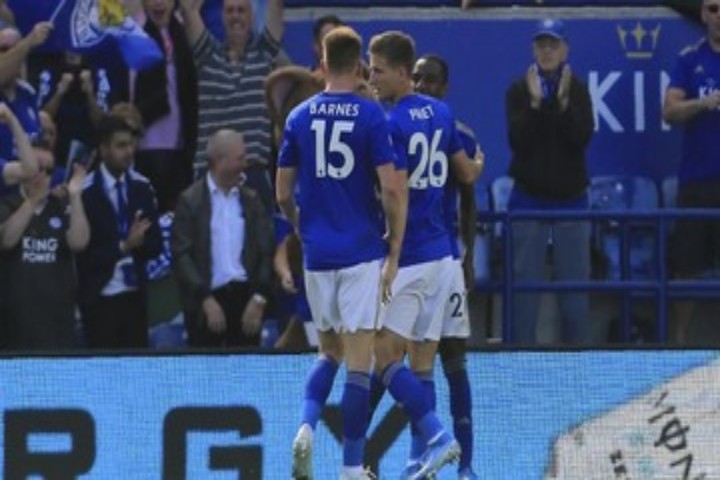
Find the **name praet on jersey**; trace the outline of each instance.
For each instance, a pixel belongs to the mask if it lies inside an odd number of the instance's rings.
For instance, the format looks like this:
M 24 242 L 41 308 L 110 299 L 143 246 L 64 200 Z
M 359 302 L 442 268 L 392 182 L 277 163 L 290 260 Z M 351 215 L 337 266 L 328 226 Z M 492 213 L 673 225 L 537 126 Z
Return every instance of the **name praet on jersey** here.
M 411 120 L 427 120 L 433 117 L 434 113 L 431 105 L 426 105 L 419 108 L 412 108 L 408 110 Z
M 359 115 L 360 105 L 356 103 L 310 103 L 310 115 L 316 115 L 335 116 L 342 117 L 356 117 Z

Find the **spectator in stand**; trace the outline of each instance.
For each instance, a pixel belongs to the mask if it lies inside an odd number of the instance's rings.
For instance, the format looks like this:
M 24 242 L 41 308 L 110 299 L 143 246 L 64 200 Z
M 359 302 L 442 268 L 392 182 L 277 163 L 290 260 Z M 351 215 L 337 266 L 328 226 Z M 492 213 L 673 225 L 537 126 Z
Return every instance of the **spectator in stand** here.
M 156 191 L 161 212 L 173 210 L 179 194 L 193 182 L 193 158 L 195 154 L 197 138 L 197 79 L 192 50 L 184 33 L 184 28 L 177 18 L 174 0 L 143 0 L 143 7 L 146 19 L 143 30 L 154 39 L 163 53 L 165 62 L 133 74 L 132 89 L 133 102 L 141 113 L 146 129 L 136 157 L 136 169 L 149 178 Z
M 91 231 L 89 246 L 78 257 L 80 305 L 88 345 L 93 348 L 133 348 L 146 347 L 148 343 L 148 326 L 146 306 L 146 261 L 160 253 L 162 246 L 162 237 L 157 221 L 157 204 L 150 182 L 131 168 L 136 143 L 134 129 L 122 118 L 109 114 L 101 120 L 98 129 L 100 166 L 88 176 L 83 193 L 83 201 Z
M 241 134 L 224 128 L 211 136 L 208 146 L 209 171 L 181 194 L 175 214 L 172 236 L 173 267 L 180 289 L 190 346 L 259 346 L 261 325 L 268 297 L 272 288 L 274 234 L 272 221 L 257 193 L 245 185 L 243 172 L 247 165 L 246 148 Z
M 49 22 L 42 22 L 35 25 L 30 34 L 23 38 L 18 30 L 14 27 L 7 25 L 0 27 L 0 101 L 7 104 L 31 138 L 37 136 L 40 130 L 37 107 L 37 101 L 34 89 L 26 82 L 20 78 L 24 67 L 25 60 L 31 49 L 42 44 L 47 38 L 52 27 Z M 7 126 L 0 124 L 0 158 L 16 158 L 18 153 L 13 146 L 12 136 Z
M 39 349 L 71 349 L 74 345 L 76 282 L 73 254 L 85 248 L 89 239 L 89 229 L 81 198 L 86 167 L 76 164 L 65 195 L 61 197 L 50 194 L 51 176 L 54 165 L 53 155 L 48 146 L 41 143 L 33 151 L 39 165 L 39 170 L 34 176 L 22 182 L 20 190 L 0 199 L 0 245 L 4 252 L 4 266 L 11 281 L 7 283 L 7 317 L 9 348 L 18 350 Z
M 587 87 L 573 74 L 567 61 L 569 51 L 564 21 L 547 19 L 540 21 L 534 34 L 532 45 L 534 60 L 523 77 L 512 83 L 506 94 L 506 113 L 512 157 L 509 172 L 515 181 L 509 204 L 511 210 L 580 210 L 589 208 L 587 189 L 588 180 L 584 153 L 592 136 L 594 125 L 590 95 Z M 544 220 L 513 222 L 514 278 L 518 281 L 539 281 L 544 279 L 546 250 L 552 232 L 554 278 L 558 280 L 590 280 L 590 223 L 586 221 L 549 222 Z M 589 322 L 589 298 L 587 292 L 561 294 L 559 298 L 563 325 L 562 342 L 585 343 L 592 341 L 593 331 Z M 537 343 L 536 330 L 540 295 L 536 293 L 524 293 L 515 295 L 514 342 Z
M 54 152 L 57 165 L 64 166 L 68 157 L 70 144 L 74 140 L 79 141 L 86 145 L 93 145 L 95 141 L 95 126 L 111 104 L 124 98 L 122 81 L 111 79 L 107 69 L 94 66 L 90 58 L 70 51 L 60 53 L 54 52 L 32 55 L 28 62 L 28 79 L 38 90 L 38 107 L 50 115 L 57 125 L 57 141 Z
M 345 24 L 338 16 L 331 14 L 320 17 L 313 23 L 313 42 L 314 64 L 311 68 L 312 73 L 321 73 L 322 45 L 323 38 L 332 30 Z
M 699 42 L 684 49 L 677 60 L 665 98 L 663 113 L 664 119 L 671 124 L 684 125 L 684 133 L 681 164 L 678 174 L 678 208 L 720 208 L 720 152 L 716 146 L 718 133 L 720 129 L 720 16 L 720 0 L 703 0 L 701 16 L 706 28 L 705 37 Z M 720 229 L 717 219 L 707 220 L 680 220 L 675 228 L 671 261 L 675 276 L 682 278 L 696 277 L 712 269 L 717 269 L 720 261 Z M 673 337 L 678 344 L 686 344 L 695 308 L 695 301 L 683 300 L 675 303 L 676 320 Z
M 18 119 L 7 105 L 0 101 L 0 126 L 8 128 L 11 133 L 10 142 L 15 144 L 20 161 L 11 161 L 7 158 L 0 157 L 0 191 L 7 190 L 8 185 L 13 185 L 35 176 L 38 170 L 36 160 L 27 135 Z M 6 348 L 8 337 L 5 332 L 6 328 L 5 298 L 7 282 L 3 281 L 6 273 L 5 268 L 0 268 L 0 348 Z
M 284 29 L 283 10 L 283 0 L 268 0 L 266 7 L 265 28 L 259 36 L 252 32 L 254 13 L 250 0 L 224 0 L 222 13 L 226 39 L 224 45 L 217 41 L 207 30 L 200 15 L 203 0 L 179 0 L 184 17 L 187 36 L 192 47 L 198 72 L 199 117 L 197 150 L 195 158 L 195 178 L 201 178 L 207 168 L 206 148 L 209 137 L 221 126 L 241 133 L 247 146 L 248 167 L 246 171 L 248 185 L 257 190 L 264 202 L 269 213 L 273 205 L 273 196 L 270 178 L 272 137 L 270 120 L 264 98 L 264 82 L 266 77 L 275 66 Z

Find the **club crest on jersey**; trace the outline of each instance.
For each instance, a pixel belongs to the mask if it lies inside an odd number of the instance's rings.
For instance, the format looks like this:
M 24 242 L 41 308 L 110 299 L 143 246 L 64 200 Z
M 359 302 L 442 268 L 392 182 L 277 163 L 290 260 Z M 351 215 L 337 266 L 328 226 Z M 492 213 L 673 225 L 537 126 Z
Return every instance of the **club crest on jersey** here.
M 126 8 L 121 0 L 77 0 L 71 16 L 71 37 L 73 45 L 80 48 L 92 47 L 102 41 L 106 35 L 116 35 L 122 32 L 128 32 L 134 30 L 134 24 L 128 17 Z

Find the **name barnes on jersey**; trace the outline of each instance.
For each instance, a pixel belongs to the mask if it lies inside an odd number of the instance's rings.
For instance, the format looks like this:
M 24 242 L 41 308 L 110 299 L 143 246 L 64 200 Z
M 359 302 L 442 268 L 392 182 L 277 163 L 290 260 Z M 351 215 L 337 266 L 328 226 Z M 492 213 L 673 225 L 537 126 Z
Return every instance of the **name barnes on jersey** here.
M 313 115 L 337 116 L 344 117 L 358 117 L 360 105 L 356 103 L 310 103 L 310 114 Z

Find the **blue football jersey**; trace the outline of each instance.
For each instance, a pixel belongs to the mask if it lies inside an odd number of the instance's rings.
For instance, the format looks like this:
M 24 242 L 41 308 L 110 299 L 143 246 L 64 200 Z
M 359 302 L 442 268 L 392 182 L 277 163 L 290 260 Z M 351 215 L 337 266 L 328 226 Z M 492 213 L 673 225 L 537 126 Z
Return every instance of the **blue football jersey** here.
M 680 182 L 697 182 L 720 177 L 720 150 L 716 146 L 718 133 L 720 132 L 720 108 L 710 112 L 703 112 L 694 117 L 685 126 L 685 132 L 682 145 L 682 159 L 678 174 Z M 684 91 L 687 99 L 698 99 L 712 94 L 720 90 L 720 56 L 709 46 L 708 40 L 704 39 L 698 43 L 683 50 L 677 60 L 674 70 L 671 75 L 670 86 Z
M 450 239 L 444 207 L 445 188 L 450 172 L 450 157 L 463 148 L 457 132 L 454 119 L 446 104 L 433 98 L 417 94 L 411 94 L 404 97 L 388 111 L 388 115 L 393 145 L 399 158 L 403 158 L 408 170 L 409 199 L 407 224 L 400 261 L 400 267 L 439 259 L 451 254 Z
M 299 225 L 305 258 L 305 268 L 312 270 L 340 269 L 386 256 L 387 247 L 383 237 L 385 230 L 380 199 L 377 192 L 377 167 L 396 161 L 384 112 L 377 103 L 353 93 L 337 93 L 323 92 L 312 97 L 296 107 L 288 116 L 279 153 L 278 166 L 283 167 L 295 167 L 298 173 L 298 203 L 300 210 Z
M 459 218 L 458 214 L 459 190 L 459 183 L 453 175 L 449 175 L 446 185 L 444 205 L 446 225 L 451 236 L 451 251 L 454 258 L 460 258 L 460 252 L 458 240 L 458 224 Z M 456 121 L 456 129 L 465 152 L 471 160 L 475 157 L 478 147 L 477 141 L 473 131 L 463 123 Z

